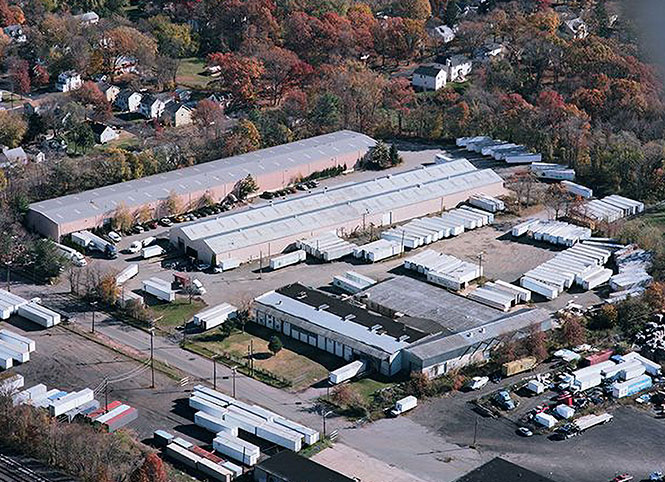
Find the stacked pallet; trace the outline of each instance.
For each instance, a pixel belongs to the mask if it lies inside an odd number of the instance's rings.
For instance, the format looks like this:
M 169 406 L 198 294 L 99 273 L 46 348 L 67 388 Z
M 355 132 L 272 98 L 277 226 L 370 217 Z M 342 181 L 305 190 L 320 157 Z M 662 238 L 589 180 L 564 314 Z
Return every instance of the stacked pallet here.
M 595 221 L 613 222 L 625 217 L 635 215 L 644 211 L 644 204 L 640 202 L 618 195 L 613 195 L 597 200 L 590 201 L 583 206 L 582 211 L 584 216 Z
M 403 247 L 401 243 L 397 241 L 393 241 L 385 239 L 380 239 L 358 247 L 354 251 L 354 257 L 358 258 L 371 263 L 383 260 L 403 253 Z
M 571 246 L 582 240 L 590 238 L 592 233 L 589 228 L 577 226 L 566 222 L 545 220 L 537 220 L 531 219 L 517 225 L 512 229 L 512 235 L 518 237 L 524 234 L 537 241 L 543 241 L 551 244 L 567 246 Z
M 303 444 L 311 445 L 319 440 L 318 432 L 258 406 L 245 403 L 222 393 L 197 384 L 194 388 L 189 400 L 190 407 L 196 410 L 195 417 L 195 424 L 217 434 L 213 444 L 215 450 L 247 465 L 254 465 L 260 455 L 259 448 L 240 438 L 238 434 L 240 430 L 273 443 L 277 445 L 297 452 L 301 449 Z
M 15 362 L 22 363 L 29 361 L 30 353 L 35 351 L 36 345 L 33 340 L 5 329 L 0 329 L 0 368 L 5 369 L 11 368 Z
M 466 230 L 472 230 L 493 223 L 495 217 L 492 213 L 468 206 L 464 206 L 444 213 L 438 217 L 426 217 L 413 220 L 401 226 L 385 231 L 381 234 L 382 239 L 398 242 L 403 246 L 412 249 L 435 242 L 448 237 L 460 235 Z
M 335 232 L 328 232 L 312 238 L 297 241 L 297 247 L 313 257 L 326 261 L 331 261 L 342 258 L 353 253 L 358 246 L 341 238 Z
M 460 260 L 454 257 L 433 251 L 428 249 L 409 258 L 404 261 L 404 268 L 415 271 L 426 275 L 428 281 L 443 287 L 455 290 L 460 290 L 464 288 L 472 281 L 482 276 L 482 268 L 478 265 Z
M 348 271 L 341 275 L 335 275 L 333 278 L 333 285 L 350 294 L 356 294 L 373 285 L 376 284 L 376 280 L 373 279 L 352 271 Z
M 610 250 L 603 248 L 580 243 L 558 254 L 552 259 L 527 272 L 520 280 L 520 285 L 551 300 L 557 297 L 565 290 L 571 287 L 574 283 L 585 289 L 592 289 L 608 281 L 612 275 L 612 270 L 604 268 L 612 253 Z
M 495 282 L 488 282 L 468 294 L 468 298 L 498 309 L 504 311 L 508 311 L 512 307 L 518 304 L 530 301 L 532 293 L 528 290 L 511 284 L 501 280 Z

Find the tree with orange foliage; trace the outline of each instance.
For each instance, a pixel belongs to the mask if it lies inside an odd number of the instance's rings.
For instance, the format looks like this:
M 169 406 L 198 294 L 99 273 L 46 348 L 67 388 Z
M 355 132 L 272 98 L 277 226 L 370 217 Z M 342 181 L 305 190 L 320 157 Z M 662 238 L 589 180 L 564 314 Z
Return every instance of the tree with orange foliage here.
M 162 460 L 157 454 L 153 453 L 146 454 L 143 464 L 132 473 L 130 477 L 130 482 L 168 482 L 168 476 Z
M 251 104 L 256 100 L 257 92 L 256 83 L 260 78 L 264 71 L 263 64 L 258 60 L 254 58 L 250 58 L 234 53 L 216 53 L 208 55 L 208 66 L 218 66 L 221 68 L 220 75 L 214 82 L 224 91 L 229 91 L 233 96 L 233 100 L 242 104 Z
M 96 84 L 90 81 L 86 81 L 80 88 L 72 92 L 72 98 L 84 105 L 89 106 L 93 109 L 93 117 L 97 120 L 102 121 L 108 119 L 111 115 L 111 106 L 107 99 Z

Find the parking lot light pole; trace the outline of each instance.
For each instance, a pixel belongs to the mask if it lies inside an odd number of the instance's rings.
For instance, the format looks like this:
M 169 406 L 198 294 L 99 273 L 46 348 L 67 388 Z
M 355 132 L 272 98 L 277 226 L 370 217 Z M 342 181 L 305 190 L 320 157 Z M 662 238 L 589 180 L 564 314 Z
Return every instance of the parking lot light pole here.
M 325 440 L 326 434 L 326 420 L 327 416 L 333 413 L 333 411 L 326 411 L 325 408 L 322 412 L 323 437 Z
M 90 304 L 92 308 L 92 316 L 91 333 L 95 334 L 95 314 L 97 302 L 95 301 L 96 302 L 91 302 Z
M 150 354 L 151 376 L 151 388 L 155 389 L 155 383 L 154 360 L 154 327 L 153 327 L 149 330 L 150 332 Z
M 213 389 L 216 390 L 217 371 L 216 366 L 217 366 L 216 361 L 216 356 L 214 356 L 212 357 L 213 367 Z
M 236 374 L 237 368 L 238 367 L 234 366 L 231 368 L 232 372 L 232 395 L 235 399 L 236 395 Z

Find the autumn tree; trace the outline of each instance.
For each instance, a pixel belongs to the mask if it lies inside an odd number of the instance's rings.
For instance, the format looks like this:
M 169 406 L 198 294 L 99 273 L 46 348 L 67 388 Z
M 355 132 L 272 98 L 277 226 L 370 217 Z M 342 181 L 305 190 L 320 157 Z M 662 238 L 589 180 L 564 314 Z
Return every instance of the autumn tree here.
M 161 212 L 166 216 L 171 216 L 176 215 L 181 213 L 183 208 L 183 204 L 181 198 L 175 191 L 171 191 L 166 199 L 161 202 Z
M 168 482 L 168 474 L 161 458 L 156 453 L 150 453 L 145 456 L 144 463 L 132 473 L 129 479 L 130 482 Z
M 20 94 L 26 94 L 30 92 L 31 88 L 31 82 L 30 78 L 29 65 L 27 61 L 22 59 L 15 59 L 10 62 L 9 75 L 13 89 Z
M 210 131 L 215 133 L 215 136 L 219 136 L 221 132 L 222 126 L 224 119 L 224 112 L 220 104 L 209 99 L 200 100 L 192 112 L 192 119 L 195 125 L 206 132 Z
M 224 139 L 225 143 L 224 152 L 227 156 L 232 156 L 246 153 L 261 148 L 261 139 L 259 131 L 251 121 L 242 118 L 227 134 Z
M 105 70 L 113 76 L 116 72 L 121 58 L 129 56 L 134 57 L 141 63 L 146 64 L 150 64 L 154 59 L 157 52 L 157 43 L 151 36 L 147 35 L 132 27 L 126 26 L 118 26 L 103 33 L 104 38 L 101 44 L 102 48 L 101 52 L 104 60 Z
M 569 317 L 563 324 L 563 338 L 567 345 L 574 347 L 582 344 L 586 342 L 586 332 L 584 327 L 578 317 Z
M 257 59 L 244 57 L 235 53 L 215 53 L 208 56 L 208 66 L 218 66 L 221 68 L 220 75 L 214 80 L 214 84 L 222 90 L 230 92 L 233 96 L 233 101 L 242 104 L 251 104 L 256 100 L 257 92 L 257 83 L 264 71 L 262 63 Z
M 112 113 L 112 108 L 106 97 L 95 83 L 87 80 L 79 89 L 75 90 L 71 93 L 73 99 L 85 106 L 90 106 L 93 111 L 93 117 L 95 120 L 102 121 L 108 119 Z
M 160 52 L 165 55 L 177 58 L 184 57 L 191 54 L 196 50 L 197 46 L 196 42 L 193 38 L 190 25 L 186 24 L 178 24 L 172 23 L 166 15 L 161 14 L 151 17 L 148 22 L 157 41 Z
M 243 200 L 247 198 L 251 194 L 258 191 L 259 187 L 254 178 L 249 174 L 245 178 L 238 182 L 234 190 L 236 193 L 238 199 Z
M 547 344 L 547 336 L 540 328 L 533 327 L 530 331 L 528 336 L 523 339 L 522 342 L 523 347 L 527 354 L 534 357 L 539 361 L 546 359 L 548 355 Z
M 113 215 L 111 222 L 113 229 L 123 231 L 129 231 L 132 227 L 134 223 L 134 217 L 131 213 L 127 206 L 124 202 L 121 202 L 116 209 Z
M 17 147 L 21 142 L 27 131 L 28 125 L 23 116 L 17 112 L 4 110 L 0 112 L 0 143 L 11 148 Z
M 277 105 L 281 100 L 284 94 L 288 89 L 304 83 L 313 71 L 312 67 L 305 62 L 301 61 L 295 53 L 284 48 L 274 46 L 261 50 L 258 54 L 258 59 L 262 62 L 264 70 L 262 78 L 265 83 L 273 105 Z

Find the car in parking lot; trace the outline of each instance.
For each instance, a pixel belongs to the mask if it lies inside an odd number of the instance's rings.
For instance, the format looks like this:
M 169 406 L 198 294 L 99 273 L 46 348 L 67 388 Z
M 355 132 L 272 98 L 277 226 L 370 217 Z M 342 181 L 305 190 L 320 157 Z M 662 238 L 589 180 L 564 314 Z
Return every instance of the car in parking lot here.
M 613 478 L 610 482 L 628 482 L 634 480 L 633 476 L 629 474 L 620 474 Z
M 520 435 L 524 437 L 529 437 L 533 436 L 533 432 L 528 428 L 526 427 L 519 427 L 517 430 L 518 435 Z
M 470 390 L 479 390 L 485 386 L 486 386 L 489 381 L 489 377 L 480 376 L 476 376 L 471 379 L 467 384 L 467 388 Z
M 110 231 L 108 234 L 108 237 L 115 243 L 116 243 L 120 242 L 122 238 L 121 237 L 119 234 L 114 231 Z
M 131 244 L 127 249 L 128 253 L 132 254 L 137 253 L 143 248 L 143 243 L 140 241 L 135 241 L 131 243 Z
M 173 225 L 173 221 L 170 219 L 165 217 L 165 218 L 160 219 L 160 224 L 161 224 L 166 227 L 169 227 Z
M 132 233 L 135 234 L 140 234 L 144 232 L 145 230 L 145 228 L 141 225 L 135 225 L 132 229 Z

